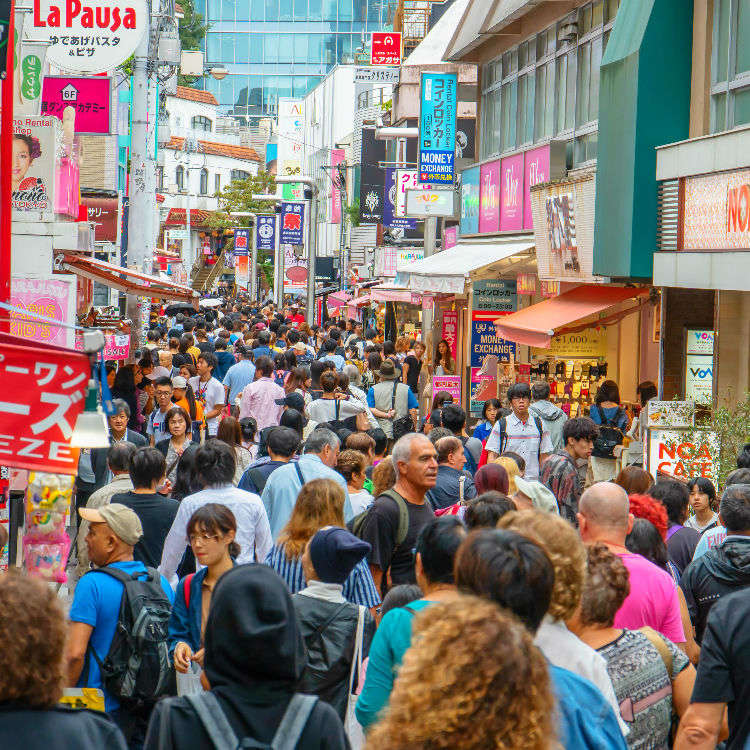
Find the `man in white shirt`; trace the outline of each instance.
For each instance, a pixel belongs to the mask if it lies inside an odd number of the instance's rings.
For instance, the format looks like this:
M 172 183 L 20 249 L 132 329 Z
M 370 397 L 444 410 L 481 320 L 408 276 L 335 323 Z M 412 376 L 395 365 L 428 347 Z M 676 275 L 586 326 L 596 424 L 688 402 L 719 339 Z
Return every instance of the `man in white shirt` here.
M 517 453 L 526 463 L 523 477 L 528 480 L 538 480 L 540 472 L 540 466 L 552 451 L 552 443 L 548 432 L 544 430 L 542 419 L 529 415 L 529 407 L 531 400 L 531 389 L 527 383 L 516 383 L 508 389 L 507 397 L 513 412 L 506 417 L 497 420 L 485 444 L 489 462 L 493 460 L 506 451 Z
M 159 571 L 172 583 L 176 583 L 176 571 L 188 543 L 187 524 L 193 513 L 199 508 L 209 503 L 223 504 L 233 512 L 237 522 L 236 542 L 240 545 L 240 553 L 235 561 L 240 564 L 264 561 L 273 544 L 268 517 L 258 495 L 240 489 L 232 485 L 235 469 L 235 457 L 231 448 L 220 440 L 209 440 L 195 451 L 195 471 L 197 479 L 204 489 L 186 497 L 181 501 L 176 517 L 165 540 Z
M 189 382 L 197 399 L 203 404 L 208 436 L 213 436 L 217 434 L 221 411 L 225 403 L 225 390 L 221 383 L 212 374 L 218 363 L 215 354 L 208 352 L 203 352 L 197 359 L 197 376 L 190 378 Z

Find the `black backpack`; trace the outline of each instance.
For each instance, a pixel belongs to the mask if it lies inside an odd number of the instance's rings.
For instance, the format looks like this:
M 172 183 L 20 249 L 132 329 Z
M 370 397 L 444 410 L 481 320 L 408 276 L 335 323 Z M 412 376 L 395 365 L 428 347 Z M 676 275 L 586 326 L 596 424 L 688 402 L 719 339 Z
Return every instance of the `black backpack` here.
M 407 402 L 407 414 L 401 417 L 395 418 L 393 424 L 393 435 L 394 441 L 396 441 L 405 435 L 415 431 L 413 421 L 411 416 L 408 412 L 408 400 Z M 396 380 L 393 387 L 391 409 L 395 410 L 395 403 L 399 381 Z
M 158 571 L 152 568 L 146 568 L 146 577 L 141 580 L 142 571 L 132 574 L 114 567 L 105 566 L 91 571 L 86 575 L 101 573 L 109 575 L 122 583 L 124 587 L 115 633 L 108 652 L 103 662 L 89 642 L 86 658 L 92 653 L 101 671 L 103 685 L 110 694 L 126 704 L 135 705 L 151 704 L 167 693 L 173 680 L 173 666 L 168 647 L 168 628 L 171 612 L 171 604 L 163 589 Z
M 603 410 L 599 405 L 595 405 L 591 408 L 597 409 L 599 413 L 600 424 L 598 436 L 594 440 L 593 456 L 601 458 L 614 458 L 614 447 L 622 444 L 624 439 L 623 431 L 616 425 L 624 412 L 622 409 L 618 408 L 612 420 L 607 419 Z
M 502 454 L 505 450 L 508 441 L 508 437 L 506 429 L 507 425 L 507 417 L 502 417 L 499 421 L 499 442 L 500 448 L 499 453 Z M 541 453 L 541 446 L 544 429 L 541 418 L 537 416 L 533 416 L 534 422 L 539 433 L 539 441 L 537 449 L 537 457 L 540 461 Z

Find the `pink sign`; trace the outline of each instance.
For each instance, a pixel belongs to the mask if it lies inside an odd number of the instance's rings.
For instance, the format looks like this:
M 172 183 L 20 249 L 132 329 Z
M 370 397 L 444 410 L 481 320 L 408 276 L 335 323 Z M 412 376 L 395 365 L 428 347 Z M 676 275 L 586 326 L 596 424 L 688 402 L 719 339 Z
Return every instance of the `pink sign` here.
M 533 225 L 532 210 L 530 196 L 530 188 L 537 184 L 549 181 L 550 177 L 550 148 L 548 145 L 525 152 L 524 181 L 524 211 L 523 228 L 533 230 Z
M 61 323 L 66 322 L 67 311 L 71 285 L 63 281 L 38 279 L 12 279 L 10 304 L 29 312 L 52 319 Z M 66 346 L 67 338 L 66 328 L 30 319 L 24 319 L 23 313 L 11 313 L 10 334 L 30 340 L 58 346 Z
M 337 224 L 341 223 L 341 211 L 342 207 L 341 198 L 341 188 L 337 166 L 345 161 L 345 151 L 342 149 L 334 149 L 331 153 L 331 171 L 333 183 L 331 187 L 331 197 L 330 208 L 331 218 L 330 223 Z
M 457 355 L 458 323 L 458 311 L 447 310 L 443 312 L 442 321 L 442 327 L 441 338 L 446 340 L 450 344 L 451 356 L 455 362 Z
M 45 76 L 43 80 L 41 108 L 41 114 L 55 116 L 62 121 L 65 109 L 72 106 L 75 111 L 75 133 L 108 134 L 110 130 L 110 77 L 67 77 Z
M 105 344 L 103 354 L 105 360 L 125 360 L 129 357 L 130 337 L 128 334 L 105 334 Z M 83 351 L 83 342 L 81 334 L 77 333 L 75 339 L 74 348 L 79 351 Z
M 480 233 L 500 231 L 500 161 L 480 165 L 480 192 L 479 229 Z
M 500 212 L 500 231 L 507 231 L 519 230 L 523 228 L 524 214 L 523 197 L 523 185 L 524 157 L 522 153 L 514 156 L 502 159 L 501 163 Z
M 444 249 L 449 249 L 457 244 L 457 225 L 452 227 L 448 227 L 444 229 L 443 238 Z
M 432 379 L 432 390 L 433 396 L 439 391 L 447 391 L 453 398 L 454 403 L 461 404 L 461 376 L 457 375 L 451 375 L 445 376 L 434 375 Z

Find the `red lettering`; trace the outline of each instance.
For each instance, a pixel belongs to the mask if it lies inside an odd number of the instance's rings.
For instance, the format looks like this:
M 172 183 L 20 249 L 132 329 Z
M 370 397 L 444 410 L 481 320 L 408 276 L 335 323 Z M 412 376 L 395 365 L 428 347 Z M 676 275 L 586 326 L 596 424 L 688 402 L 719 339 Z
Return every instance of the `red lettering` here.
M 695 456 L 696 459 L 702 458 L 706 458 L 710 461 L 712 459 L 708 445 L 704 443 L 705 444 L 701 444 Z
M 135 29 L 136 25 L 136 17 L 135 10 L 131 7 L 125 9 L 125 12 L 123 20 L 123 26 L 128 29 Z
M 744 232 L 750 230 L 750 184 L 745 184 L 735 188 L 729 188 L 727 196 L 727 232 Z
M 79 0 L 66 0 L 66 25 L 68 28 L 72 28 L 73 20 L 78 16 L 81 11 L 81 4 Z
M 96 7 L 96 23 L 99 28 L 106 28 L 109 26 L 110 12 L 110 8 L 107 6 L 103 7 Z
M 34 20 L 33 22 L 35 27 L 45 27 L 46 23 L 42 20 L 40 12 L 40 0 L 34 0 L 33 12 L 33 16 Z
M 94 17 L 93 8 L 84 5 L 83 11 L 81 17 L 81 26 L 84 28 L 89 28 L 89 29 L 94 27 Z M 97 8 L 97 17 L 99 12 L 100 8 Z
M 736 230 L 738 207 L 738 192 L 736 188 L 729 188 L 727 198 L 727 232 L 737 231 Z
M 660 443 L 659 446 L 658 458 L 662 458 L 666 455 L 668 458 L 673 459 L 675 458 L 675 449 L 674 445 L 670 447 L 670 446 L 664 443 Z
M 691 443 L 687 442 L 680 444 L 677 448 L 677 455 L 682 459 L 688 459 L 692 458 L 695 450 L 695 446 Z

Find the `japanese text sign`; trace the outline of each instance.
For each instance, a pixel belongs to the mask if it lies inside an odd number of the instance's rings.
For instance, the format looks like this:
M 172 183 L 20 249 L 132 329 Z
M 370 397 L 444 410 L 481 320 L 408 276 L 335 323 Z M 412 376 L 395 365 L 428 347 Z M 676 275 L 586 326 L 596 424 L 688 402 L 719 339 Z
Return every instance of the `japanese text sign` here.
M 440 391 L 446 391 L 451 394 L 454 403 L 461 404 L 461 376 L 457 375 L 433 375 L 432 382 L 432 393 L 436 394 Z
M 457 73 L 422 73 L 421 78 L 418 181 L 425 183 L 453 183 L 455 179 L 455 165 L 457 90 Z
M 66 281 L 51 279 L 13 278 L 11 286 L 11 304 L 32 314 L 42 316 L 64 323 L 68 314 L 68 303 L 71 292 L 70 286 Z M 65 345 L 67 336 L 65 327 L 46 323 L 31 317 L 26 317 L 21 313 L 11 313 L 11 321 L 10 328 L 12 335 L 17 336 L 26 341 L 33 341 L 60 346 Z
M 517 311 L 517 299 L 516 282 L 511 280 L 495 279 L 490 279 L 475 282 L 472 286 L 473 296 L 473 311 L 500 313 Z
M 402 42 L 402 36 L 400 32 L 373 32 L 371 35 L 371 65 L 386 65 L 401 66 Z
M 246 228 L 238 228 L 234 230 L 234 245 L 233 252 L 235 256 L 247 256 L 250 242 L 250 229 Z
M 500 231 L 511 231 L 523 229 L 524 209 L 523 205 L 524 189 L 524 158 L 522 153 L 514 156 L 502 159 L 501 164 L 501 192 Z
M 461 174 L 461 209 L 459 230 L 461 235 L 478 234 L 479 228 L 480 192 L 479 193 L 480 177 L 480 167 L 475 167 L 465 170 Z
M 75 132 L 89 134 L 108 134 L 110 130 L 110 79 L 106 77 L 66 77 L 44 76 L 42 90 L 41 114 L 55 116 L 62 121 L 65 109 L 71 106 L 75 111 Z
M 282 203 L 280 239 L 280 244 L 300 245 L 304 244 L 305 203 Z
M 474 368 L 481 368 L 487 372 L 492 372 L 500 361 L 509 359 L 515 359 L 516 353 L 516 344 L 498 337 L 495 330 L 494 318 L 499 317 L 497 313 L 486 314 L 474 313 L 472 317 L 470 366 Z
M 271 215 L 259 215 L 256 219 L 257 224 L 256 228 L 257 234 L 257 249 L 265 251 L 275 251 L 275 216 Z
M 117 198 L 99 198 L 83 196 L 80 201 L 87 207 L 87 220 L 94 225 L 94 238 L 96 242 L 107 242 L 116 243 L 118 226 L 119 203 Z
M 3 395 L 0 399 L 0 463 L 6 466 L 74 475 L 77 471 L 78 451 L 69 445 L 77 417 L 83 411 L 90 370 L 89 359 L 84 355 L 63 349 L 36 345 L 32 347 L 13 337 L 3 336 L 0 342 L 0 374 L 4 382 Z
M 406 176 L 406 182 L 410 181 L 409 175 L 402 174 L 405 172 L 413 174 L 416 180 L 416 172 L 413 170 L 397 170 L 394 168 L 386 168 L 385 173 L 385 198 L 383 206 L 383 224 L 388 227 L 398 227 L 406 229 L 414 229 L 416 226 L 416 219 L 410 218 L 405 218 L 398 214 L 398 207 L 400 195 L 399 190 L 399 178 L 403 181 Z
M 340 171 L 338 167 L 346 162 L 346 153 L 344 149 L 333 149 L 330 155 L 332 183 L 330 197 L 330 223 L 337 224 L 341 224 L 342 210 L 342 189 L 346 187 L 342 182 L 345 171 Z
M 105 360 L 127 360 L 129 356 L 130 342 L 130 336 L 127 334 L 114 334 L 108 333 L 104 335 L 105 341 L 103 355 Z M 81 335 L 77 333 L 75 339 L 75 349 L 78 351 L 83 351 L 83 340 Z
M 442 325 L 441 338 L 448 342 L 451 352 L 452 359 L 455 360 L 457 356 L 458 330 L 458 311 L 450 310 L 445 310 L 442 316 Z

